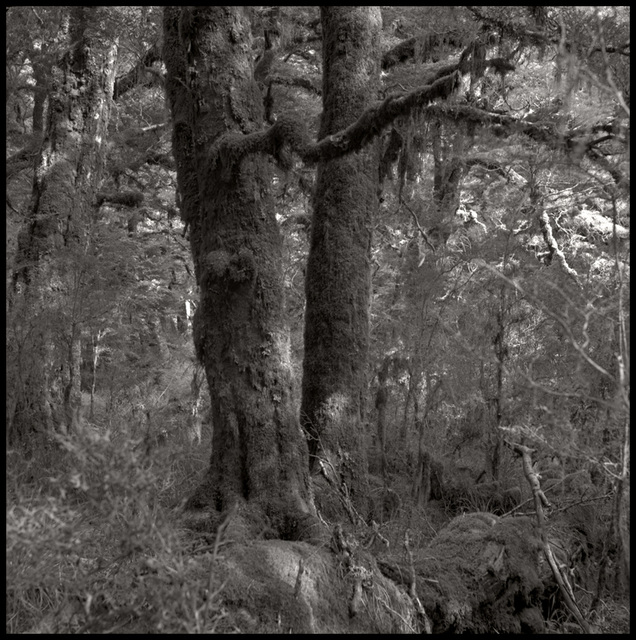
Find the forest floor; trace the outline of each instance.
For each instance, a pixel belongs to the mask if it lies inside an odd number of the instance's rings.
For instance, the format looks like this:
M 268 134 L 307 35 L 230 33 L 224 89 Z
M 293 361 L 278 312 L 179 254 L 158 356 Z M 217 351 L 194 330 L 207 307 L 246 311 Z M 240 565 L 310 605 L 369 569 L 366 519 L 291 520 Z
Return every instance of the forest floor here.
M 424 630 L 454 632 L 579 632 L 559 607 L 545 608 L 548 579 L 530 518 L 500 518 L 486 512 L 450 517 L 436 501 L 423 510 L 404 506 L 380 525 L 382 544 L 368 536 L 369 528 L 333 527 L 333 539 L 321 548 L 300 542 L 262 539 L 239 541 L 221 535 L 220 530 L 186 527 L 181 506 L 207 462 L 202 447 L 183 443 L 148 451 L 127 439 L 94 435 L 42 445 L 26 460 L 16 452 L 7 453 L 7 633 L 315 633 L 412 633 Z M 596 631 L 625 633 L 630 625 L 627 600 L 603 600 L 593 622 Z

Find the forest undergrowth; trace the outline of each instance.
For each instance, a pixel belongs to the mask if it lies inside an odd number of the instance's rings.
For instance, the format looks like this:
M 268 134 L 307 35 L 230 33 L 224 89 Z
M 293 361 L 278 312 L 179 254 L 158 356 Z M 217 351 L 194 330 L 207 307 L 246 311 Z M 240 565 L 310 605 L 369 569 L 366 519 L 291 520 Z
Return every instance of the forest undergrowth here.
M 220 587 L 204 556 L 192 556 L 194 542 L 178 524 L 180 501 L 206 462 L 202 450 L 185 443 L 172 443 L 149 451 L 144 441 L 114 433 L 55 438 L 35 448 L 36 453 L 26 461 L 15 450 L 7 453 L 7 579 L 6 633 L 115 633 L 126 627 L 126 631 L 172 633 L 211 633 L 226 614 L 218 598 Z
M 93 432 L 71 438 L 61 436 L 41 442 L 29 460 L 11 449 L 7 454 L 7 560 L 7 594 L 6 633 L 190 633 L 245 632 L 245 611 L 233 609 L 223 598 L 227 567 L 213 535 L 192 533 L 180 524 L 181 507 L 197 476 L 206 469 L 205 447 L 196 447 L 186 442 L 173 441 L 151 448 L 146 441 L 119 433 Z M 388 546 L 375 551 L 386 557 L 400 558 L 405 532 L 409 533 L 414 548 L 422 550 L 453 517 L 444 501 L 432 501 L 424 508 L 409 505 L 407 484 L 395 475 L 394 487 L 404 499 L 399 506 L 380 519 L 379 529 Z M 627 632 L 629 625 L 628 601 L 604 595 L 594 615 L 595 629 L 616 633 Z M 603 522 L 582 507 L 568 519 L 554 520 L 552 536 L 565 538 L 572 533 L 572 520 L 580 519 L 578 529 L 597 550 L 602 546 Z M 579 632 L 559 607 L 557 590 L 545 600 L 544 613 L 550 631 L 565 633 Z M 594 595 L 578 588 L 579 603 L 585 608 Z M 483 510 L 483 504 L 477 502 L 463 505 L 469 510 Z

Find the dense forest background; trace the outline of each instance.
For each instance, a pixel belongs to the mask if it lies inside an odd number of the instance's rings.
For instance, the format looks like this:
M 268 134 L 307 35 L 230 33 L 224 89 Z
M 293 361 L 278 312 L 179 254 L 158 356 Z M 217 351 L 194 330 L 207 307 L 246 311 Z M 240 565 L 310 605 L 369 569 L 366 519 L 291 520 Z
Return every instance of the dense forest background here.
M 6 11 L 6 262 L 7 632 L 497 631 L 627 632 L 629 624 L 629 279 L 630 9 L 625 7 L 57 7 L 11 7 Z

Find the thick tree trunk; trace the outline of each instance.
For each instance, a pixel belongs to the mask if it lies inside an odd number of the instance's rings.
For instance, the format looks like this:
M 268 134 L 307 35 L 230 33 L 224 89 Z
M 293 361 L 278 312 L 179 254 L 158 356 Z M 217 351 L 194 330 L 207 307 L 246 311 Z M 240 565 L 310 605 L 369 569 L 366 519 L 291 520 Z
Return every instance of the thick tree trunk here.
M 23 386 L 15 394 L 18 400 L 12 425 L 13 436 L 20 441 L 30 431 L 50 428 L 51 414 L 57 418 L 54 427 L 64 429 L 69 426 L 69 416 L 78 414 L 80 399 L 79 355 L 81 351 L 81 327 L 76 318 L 65 316 L 65 299 L 74 293 L 73 271 L 87 249 L 89 214 L 101 174 L 102 160 L 101 146 L 108 125 L 114 76 L 115 44 L 104 51 L 94 39 L 98 8 L 71 7 L 69 33 L 70 48 L 53 70 L 45 135 L 39 160 L 36 166 L 30 217 L 20 233 L 13 277 L 15 305 L 21 305 L 19 313 L 28 318 L 32 333 L 28 348 L 36 355 L 26 362 L 29 370 L 11 382 Z M 62 335 L 70 348 L 64 352 L 56 351 L 52 342 L 52 330 Z M 52 370 L 60 371 L 60 363 L 67 374 L 63 380 L 53 379 Z M 68 319 L 68 326 L 50 326 L 53 317 Z M 59 390 L 59 397 L 50 399 L 51 385 Z
M 379 153 L 374 143 L 369 149 L 346 157 L 321 163 L 318 169 L 315 206 L 306 279 L 307 296 L 301 418 L 309 437 L 310 465 L 313 470 L 318 459 L 325 456 L 329 461 L 329 467 L 339 469 L 338 485 L 345 484 L 357 508 L 363 509 L 366 498 L 366 456 L 362 429 L 369 330 L 371 226 L 378 207 Z M 351 124 L 376 97 L 379 80 L 379 63 L 381 16 L 378 7 L 333 7 L 322 7 L 323 47 L 323 113 L 320 131 L 321 139 Z
M 168 92 L 175 128 L 173 140 L 181 193 L 182 215 L 190 225 L 191 244 L 201 297 L 193 322 L 193 335 L 198 358 L 204 366 L 211 396 L 213 444 L 208 478 L 189 501 L 189 507 L 209 505 L 220 511 L 237 505 L 244 511 L 269 518 L 267 524 L 282 538 L 308 537 L 300 528 L 312 522 L 313 503 L 309 486 L 306 444 L 293 407 L 289 347 L 285 321 L 281 239 L 269 190 L 271 177 L 266 160 L 259 156 L 247 158 L 228 169 L 208 162 L 209 147 L 226 133 L 248 133 L 258 130 L 263 124 L 262 96 L 253 78 L 250 19 L 243 7 L 191 7 L 178 10 L 167 8 L 164 15 L 165 42 L 164 55 L 168 71 Z

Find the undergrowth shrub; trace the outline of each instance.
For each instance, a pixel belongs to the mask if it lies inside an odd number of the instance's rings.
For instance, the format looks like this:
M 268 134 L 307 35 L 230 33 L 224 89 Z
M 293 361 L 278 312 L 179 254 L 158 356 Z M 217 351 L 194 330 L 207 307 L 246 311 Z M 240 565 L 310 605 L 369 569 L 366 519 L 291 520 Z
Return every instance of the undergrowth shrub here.
M 222 587 L 208 555 L 189 557 L 185 532 L 178 527 L 178 496 L 183 490 L 183 453 L 166 446 L 152 450 L 122 435 L 114 437 L 94 432 L 83 436 L 61 437 L 41 448 L 29 462 L 13 451 L 7 458 L 7 481 L 6 632 L 11 633 L 113 633 L 117 632 L 210 633 L 225 614 L 218 598 Z

